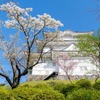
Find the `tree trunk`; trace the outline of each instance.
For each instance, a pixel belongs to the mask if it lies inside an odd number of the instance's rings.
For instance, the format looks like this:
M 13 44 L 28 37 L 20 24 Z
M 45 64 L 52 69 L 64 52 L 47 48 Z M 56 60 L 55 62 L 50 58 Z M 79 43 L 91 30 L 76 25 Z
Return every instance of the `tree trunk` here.
M 73 84 L 71 80 L 70 75 L 68 75 L 68 72 L 66 72 L 68 80 L 69 80 L 71 84 Z

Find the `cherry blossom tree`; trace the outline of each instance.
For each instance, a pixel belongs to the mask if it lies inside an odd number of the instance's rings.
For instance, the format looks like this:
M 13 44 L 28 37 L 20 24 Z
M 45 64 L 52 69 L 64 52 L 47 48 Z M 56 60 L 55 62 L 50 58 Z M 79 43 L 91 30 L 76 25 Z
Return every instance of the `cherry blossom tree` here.
M 71 75 L 73 71 L 76 66 L 77 63 L 75 61 L 74 62 L 72 58 L 66 55 L 62 55 L 58 57 L 57 62 L 61 69 L 65 72 L 68 79 L 72 84 L 72 82 L 70 76 Z
M 10 76 L 7 74 L 5 70 L 4 71 L 5 66 L 0 67 L 0 76 L 1 76 L 6 79 L 7 83 L 8 82 L 12 89 L 16 88 L 19 85 L 21 77 L 27 74 L 29 69 L 31 69 L 37 64 L 38 64 L 41 59 L 43 55 L 43 50 L 47 43 L 51 42 L 53 39 L 57 37 L 58 27 L 64 25 L 58 20 L 56 20 L 53 18 L 48 14 L 44 13 L 43 15 L 38 15 L 37 17 L 33 17 L 28 13 L 33 10 L 31 9 L 33 8 L 25 8 L 27 9 L 21 8 L 14 3 L 12 2 L 8 2 L 10 3 L 3 4 L 0 6 L 0 10 L 7 13 L 7 16 L 8 20 L 4 21 L 4 25 L 6 29 L 12 29 L 18 31 L 10 36 L 10 40 L 1 39 L 0 43 L 1 43 L 0 49 L 4 55 L 4 57 L 10 64 L 10 66 L 7 66 L 11 68 Z M 47 30 L 48 32 L 48 30 L 54 33 L 54 37 L 50 38 L 51 39 L 46 40 L 41 44 L 39 52 L 36 45 L 38 40 L 44 40 L 43 34 L 44 35 Z M 38 55 L 32 55 L 36 53 L 38 53 Z M 31 64 L 30 63 L 30 62 L 35 62 Z M 32 59 L 33 57 L 33 61 Z

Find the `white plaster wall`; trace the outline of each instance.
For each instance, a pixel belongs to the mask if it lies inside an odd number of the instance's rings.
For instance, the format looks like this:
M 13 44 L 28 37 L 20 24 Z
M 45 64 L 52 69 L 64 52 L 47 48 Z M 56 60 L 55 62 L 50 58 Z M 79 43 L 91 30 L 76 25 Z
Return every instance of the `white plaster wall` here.
M 38 64 L 34 67 L 33 67 L 32 71 L 32 75 L 50 75 L 52 72 L 57 71 L 60 69 L 55 65 L 54 61 L 53 63 L 51 62 L 48 63 L 47 61 L 46 63 L 42 63 Z
M 43 52 L 49 52 L 50 50 L 50 48 L 49 47 L 45 47 L 43 50 Z
M 79 63 L 78 63 L 77 67 L 74 69 L 72 75 L 91 75 L 91 71 L 96 70 L 97 70 L 95 65 L 91 64 L 92 63 L 88 63 L 84 61 Z
M 67 47 L 68 46 L 64 46 L 54 47 L 53 51 L 54 50 L 58 50 L 59 52 L 59 50 L 68 51 L 76 51 L 80 49 L 76 48 L 77 47 L 73 44 L 71 44 L 71 45 Z
M 79 60 L 79 58 L 77 59 L 72 60 L 76 62 L 75 68 L 71 71 L 68 73 L 71 75 L 91 75 L 91 72 L 95 70 L 96 71 L 98 71 L 97 67 L 93 64 L 92 63 L 89 58 L 89 57 L 84 58 L 86 57 L 81 58 L 81 56 Z M 60 75 L 65 75 L 65 73 L 60 67 L 59 72 Z
M 61 38 L 61 40 L 75 40 L 75 38 L 71 37 L 65 37 Z
M 32 75 L 49 75 L 53 72 L 55 71 L 60 73 L 58 74 L 60 75 L 65 75 L 67 74 L 63 71 L 65 70 L 63 70 L 58 66 L 54 63 L 52 62 L 47 62 L 45 63 L 41 63 L 35 66 L 32 70 Z M 83 60 L 75 60 L 78 61 L 77 66 L 75 67 L 73 71 L 69 72 L 70 75 L 90 75 L 90 72 L 93 70 L 97 70 L 96 66 L 90 63 L 89 60 L 85 60 L 87 59 Z
M 59 50 L 57 51 L 62 50 L 66 47 L 65 46 L 61 46 L 59 47 L 54 47 L 53 50 Z

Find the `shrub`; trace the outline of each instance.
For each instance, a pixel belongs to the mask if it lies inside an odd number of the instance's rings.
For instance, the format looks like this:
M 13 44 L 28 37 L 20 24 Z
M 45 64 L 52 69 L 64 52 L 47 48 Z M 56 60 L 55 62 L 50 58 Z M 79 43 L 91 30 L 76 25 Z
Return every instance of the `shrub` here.
M 68 95 L 69 92 L 73 92 L 73 91 L 78 89 L 78 86 L 74 84 L 66 84 L 68 85 L 64 86 L 61 92 L 61 93 L 65 95 L 65 96 Z
M 93 88 L 99 90 L 100 90 L 100 80 L 99 80 L 93 84 Z
M 58 83 L 54 83 L 53 81 L 51 85 L 51 81 L 50 84 L 53 88 L 53 89 L 58 91 L 66 96 L 68 93 L 78 89 L 78 86 L 74 84 L 70 84 Z
M 53 86 L 57 84 L 58 82 L 53 81 L 50 81 L 46 83 L 49 84 L 51 86 Z
M 31 100 L 28 98 L 30 98 L 34 95 L 39 91 L 39 89 L 35 89 L 31 87 L 19 87 L 17 88 L 11 91 L 13 92 L 11 93 L 10 98 L 13 100 Z
M 58 92 L 48 88 L 47 89 L 45 88 L 40 88 L 40 89 L 36 87 L 35 88 L 27 87 L 19 87 L 13 90 L 12 91 L 10 98 L 12 100 L 64 100 L 65 99 L 63 95 L 64 94 L 61 94 Z
M 0 100 L 9 100 L 10 95 L 10 91 L 3 89 L 0 88 Z
M 81 79 L 77 81 L 76 84 L 77 85 L 81 88 L 87 88 L 85 89 L 91 88 L 91 84 L 89 80 L 87 79 Z
M 39 83 L 41 84 L 36 84 L 38 85 L 34 86 L 34 88 L 43 89 L 52 89 L 52 87 L 51 87 L 47 84 L 43 83 Z
M 31 86 L 31 88 L 35 87 L 29 84 L 23 84 L 25 85 L 21 85 L 20 88 L 22 87 L 23 88 L 30 88 Z
M 49 90 L 42 90 L 36 93 L 36 94 L 32 96 L 33 97 L 29 99 L 31 100 L 65 100 L 65 99 L 64 95 L 58 92 L 59 91 Z
M 62 92 L 63 89 L 66 85 L 62 83 L 56 83 L 55 85 L 54 83 L 53 89 L 58 91 L 61 92 Z
M 71 93 L 67 96 L 66 100 L 100 100 L 100 91 L 93 90 L 87 89 L 81 89 L 76 91 L 75 91 Z

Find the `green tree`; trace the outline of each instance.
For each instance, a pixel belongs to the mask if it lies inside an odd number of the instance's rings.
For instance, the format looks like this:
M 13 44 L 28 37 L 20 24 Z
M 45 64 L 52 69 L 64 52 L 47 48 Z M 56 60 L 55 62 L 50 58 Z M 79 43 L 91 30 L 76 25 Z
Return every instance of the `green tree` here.
M 77 47 L 79 48 L 79 52 L 82 52 L 82 55 L 91 57 L 92 59 L 93 64 L 96 65 L 97 69 L 99 70 L 97 74 L 97 70 L 96 73 L 98 77 L 96 78 L 99 78 L 100 72 L 100 30 L 99 30 L 97 35 L 88 34 L 84 35 L 79 35 L 77 36 L 78 42 Z

